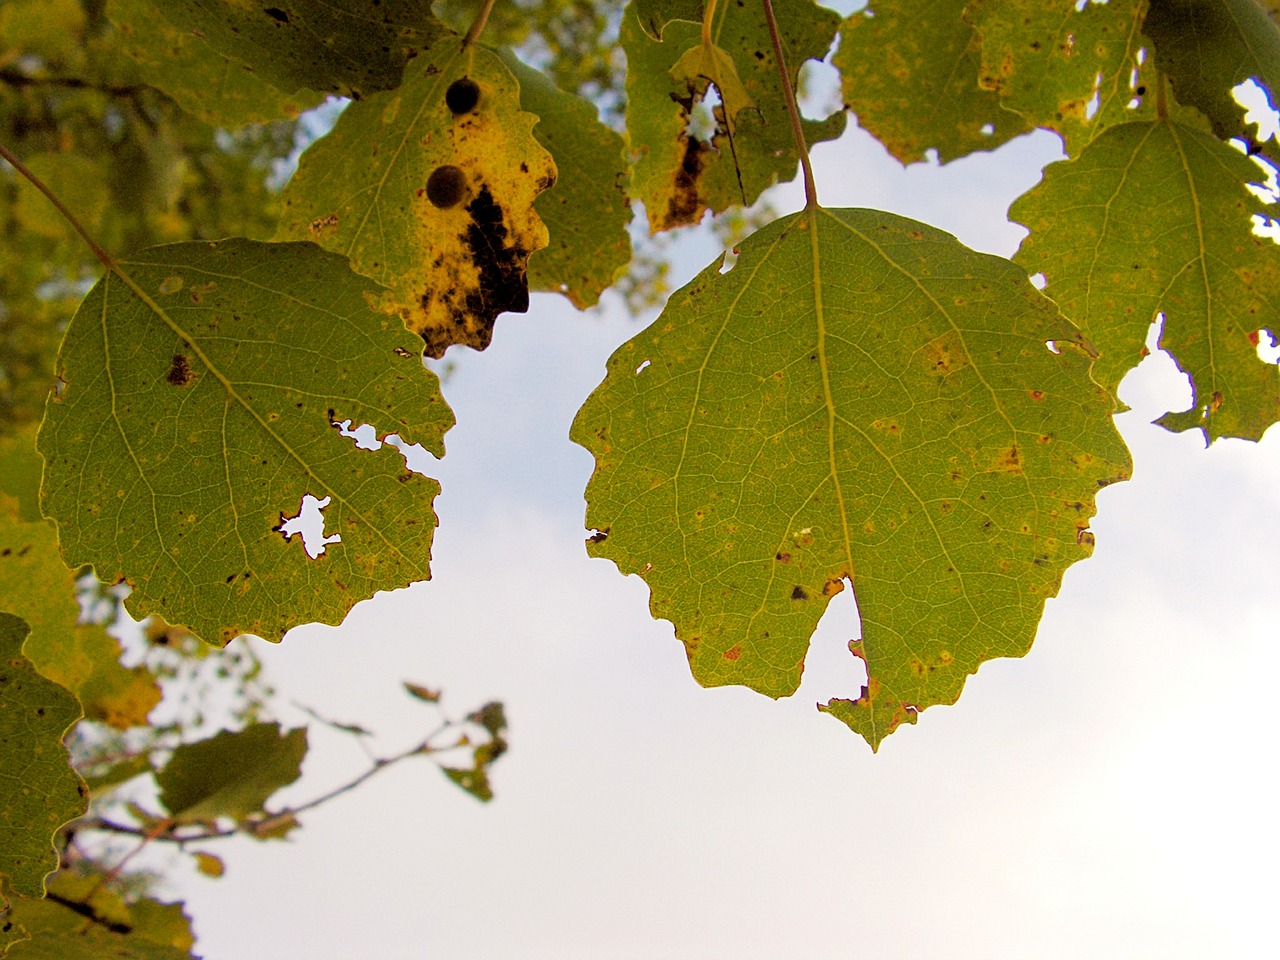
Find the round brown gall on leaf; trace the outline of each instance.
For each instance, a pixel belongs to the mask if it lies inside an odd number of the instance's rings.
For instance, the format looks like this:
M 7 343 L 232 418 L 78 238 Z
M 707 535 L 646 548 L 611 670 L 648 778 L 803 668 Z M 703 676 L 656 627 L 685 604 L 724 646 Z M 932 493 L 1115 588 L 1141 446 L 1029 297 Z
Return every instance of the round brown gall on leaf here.
M 472 111 L 476 106 L 480 98 L 480 87 L 475 81 L 465 77 L 453 82 L 446 91 L 445 100 L 448 107 L 454 115 L 461 115 Z
M 436 208 L 447 209 L 455 206 L 463 200 L 467 192 L 467 183 L 465 174 L 458 166 L 444 165 L 435 169 L 428 178 L 426 189 L 428 199 Z

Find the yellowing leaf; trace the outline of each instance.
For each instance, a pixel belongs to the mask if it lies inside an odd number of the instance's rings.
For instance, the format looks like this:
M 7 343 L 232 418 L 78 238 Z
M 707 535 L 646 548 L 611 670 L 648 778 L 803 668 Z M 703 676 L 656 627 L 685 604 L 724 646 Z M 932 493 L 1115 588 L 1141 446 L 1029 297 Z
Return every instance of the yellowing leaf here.
M 1244 185 L 1262 174 L 1254 162 L 1214 137 L 1170 122 L 1116 126 L 1089 144 L 1077 159 L 1047 166 L 1043 181 L 1013 204 L 1009 215 L 1032 230 L 1016 258 L 1029 269 L 1046 275 L 1046 290 L 1081 327 L 1101 354 L 1094 370 L 1097 380 L 1112 391 L 1144 355 L 1148 327 L 1159 312 L 1166 315 L 1160 344 L 1191 377 L 1194 404 L 1184 413 L 1166 415 L 1160 422 L 1174 431 L 1199 428 L 1209 440 L 1227 436 L 1257 440 L 1280 416 L 1280 370 L 1259 358 L 1256 349 L 1262 329 L 1280 333 L 1280 245 L 1252 233 L 1251 217 L 1267 209 Z
M 24 896 L 43 897 L 45 877 L 59 865 L 51 837 L 62 825 L 82 815 L 87 808 L 88 789 L 70 766 L 70 758 L 61 738 L 81 714 L 73 694 L 40 676 L 21 650 L 29 627 L 19 618 L 0 611 L 0 876 L 7 876 L 14 891 Z
M 453 422 L 433 374 L 423 368 L 414 337 L 366 303 L 381 290 L 312 244 L 268 244 L 233 240 L 152 248 L 122 264 L 130 282 L 112 272 L 93 289 L 71 323 L 58 361 L 64 389 L 49 406 L 38 442 L 46 460 L 42 505 L 58 525 L 62 553 L 71 565 L 89 564 L 108 582 L 126 578 L 135 587 L 125 604 L 140 619 L 153 612 L 213 643 L 249 632 L 275 642 L 297 622 L 339 622 L 356 601 L 428 577 L 437 482 L 408 470 L 395 449 L 360 450 L 333 425 L 351 419 L 443 455 L 443 433 Z M 298 514 L 307 494 L 324 503 L 327 549 L 314 559 L 284 534 L 285 518 Z
M 1089 523 L 1098 487 L 1129 476 L 1129 458 L 1111 420 L 1112 400 L 1089 376 L 1090 358 L 1079 333 L 1007 260 L 972 252 L 941 231 L 890 214 L 864 210 L 820 210 L 778 220 L 742 243 L 736 265 L 725 275 L 714 263 L 672 298 L 661 317 L 611 357 L 607 378 L 582 407 L 570 434 L 597 458 L 587 493 L 590 551 L 645 579 L 651 590 L 651 612 L 674 623 L 697 680 L 704 685 L 743 684 L 777 698 L 797 689 L 809 639 L 830 598 L 852 580 L 863 630 L 850 650 L 866 664 L 869 679 L 861 697 L 824 706 L 873 745 L 931 704 L 955 702 L 967 677 L 987 658 L 1024 655 L 1032 642 L 1046 597 L 1056 594 L 1064 568 L 1092 551 Z
M 397 86 L 407 63 L 449 32 L 431 13 L 430 4 L 412 0 L 275 0 L 156 0 L 156 10 L 178 28 L 195 34 L 224 56 L 241 61 L 268 83 L 288 93 L 304 88 L 356 98 Z
M 996 93 L 978 87 L 982 51 L 975 32 L 962 16 L 968 0 L 874 0 L 868 7 L 851 15 L 841 26 L 840 46 L 833 60 L 840 72 L 844 100 L 862 128 L 872 133 L 903 164 L 924 160 L 929 149 L 936 150 L 941 163 L 981 150 L 991 150 L 1032 127 L 1025 118 L 1001 107 Z
M 399 90 L 366 98 L 346 109 L 331 132 L 306 150 L 284 196 L 280 237 L 314 241 L 349 258 L 354 269 L 390 288 L 379 304 L 424 337 L 427 355 L 439 357 L 450 344 L 461 343 L 480 349 L 489 343 L 495 316 L 503 312 L 528 310 L 527 263 L 530 254 L 548 244 L 547 230 L 533 208 L 536 196 L 555 182 L 556 170 L 550 155 L 538 145 L 531 132 L 537 118 L 521 110 L 518 86 L 510 72 L 493 53 L 473 46 L 463 49 L 458 38 L 446 38 L 412 64 Z
M 673 80 L 691 87 L 704 86 L 706 81 L 714 84 L 722 101 L 725 123 L 731 130 L 734 120 L 741 111 L 755 105 L 741 80 L 731 55 L 716 45 L 699 43 L 685 52 L 669 72 Z
M 531 255 L 527 279 L 531 290 L 561 292 L 579 309 L 592 306 L 631 260 L 632 252 L 628 227 L 633 215 L 628 191 L 629 172 L 624 139 L 600 121 L 594 104 L 561 90 L 544 74 L 525 65 L 509 52 L 497 52 L 519 83 L 521 108 L 539 117 L 533 132 L 536 140 L 552 154 L 557 170 L 556 184 L 536 196 L 535 210 L 549 230 L 549 244 Z
M 257 723 L 237 732 L 223 731 L 211 738 L 177 747 L 166 766 L 156 773 L 161 803 L 173 819 L 189 822 L 214 820 L 223 816 L 237 820 L 260 811 L 270 796 L 299 777 L 301 762 L 307 750 L 306 728 L 293 729 L 282 734 L 277 723 Z
M 755 106 L 738 111 L 735 123 L 729 123 L 723 104 L 714 110 L 715 130 L 708 143 L 689 132 L 690 117 L 702 106 L 708 91 L 708 79 L 673 79 L 673 70 L 688 50 L 701 44 L 701 25 L 680 20 L 666 22 L 662 42 L 655 42 L 641 25 L 633 3 L 624 14 L 620 42 L 627 56 L 627 128 L 632 149 L 638 154 L 633 171 L 632 193 L 645 204 L 652 232 L 697 223 L 706 211 L 720 212 L 736 205 L 749 206 L 773 183 L 795 178 L 798 161 L 767 24 L 760 4 L 728 2 L 717 5 L 712 28 L 712 42 L 735 63 L 742 90 L 731 94 L 740 103 L 744 94 Z M 840 18 L 809 0 L 781 0 L 775 3 L 787 65 L 795 84 L 805 60 L 825 57 Z M 843 110 L 822 121 L 803 121 L 808 145 L 839 137 L 847 123 Z
M 202 851 L 193 851 L 197 869 L 202 875 L 217 879 L 225 874 L 225 863 L 219 856 Z

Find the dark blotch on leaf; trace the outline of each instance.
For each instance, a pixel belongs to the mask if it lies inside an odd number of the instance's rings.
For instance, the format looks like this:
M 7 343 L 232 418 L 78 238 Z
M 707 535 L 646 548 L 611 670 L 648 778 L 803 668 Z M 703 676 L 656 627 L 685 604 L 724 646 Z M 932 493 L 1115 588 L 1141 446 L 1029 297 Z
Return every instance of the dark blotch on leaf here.
M 791 599 L 796 600 L 806 600 L 810 597 L 803 587 L 796 585 L 791 594 Z
M 446 209 L 457 205 L 463 198 L 466 191 L 466 176 L 458 166 L 444 165 L 435 169 L 428 178 L 426 189 L 428 199 L 437 208 Z
M 170 384 L 176 386 L 184 386 L 190 383 L 194 378 L 187 359 L 183 354 L 175 354 L 172 359 L 171 366 L 166 376 L 166 381 Z
M 460 115 L 472 111 L 478 103 L 480 96 L 480 89 L 477 83 L 469 78 L 464 77 L 452 83 L 446 91 L 445 100 L 448 107 L 454 115 Z
M 290 24 L 290 18 L 287 12 L 278 8 L 266 8 L 264 12 L 279 23 L 286 24 Z

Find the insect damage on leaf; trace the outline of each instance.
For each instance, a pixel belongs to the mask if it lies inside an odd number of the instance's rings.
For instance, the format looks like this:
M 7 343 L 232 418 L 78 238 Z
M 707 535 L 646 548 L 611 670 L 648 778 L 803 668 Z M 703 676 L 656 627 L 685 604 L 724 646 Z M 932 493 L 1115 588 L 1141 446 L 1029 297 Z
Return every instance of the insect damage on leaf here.
M 548 231 L 533 207 L 536 197 L 556 182 L 555 162 L 531 135 L 537 117 L 520 109 L 518 84 L 497 56 L 449 37 L 416 62 L 399 90 L 367 97 L 345 110 L 332 132 L 307 151 L 285 193 L 281 237 L 311 239 L 349 258 L 355 269 L 390 288 L 377 305 L 423 337 L 427 355 L 439 358 L 452 343 L 481 349 L 489 343 L 497 314 L 528 310 L 528 256 L 548 244 Z

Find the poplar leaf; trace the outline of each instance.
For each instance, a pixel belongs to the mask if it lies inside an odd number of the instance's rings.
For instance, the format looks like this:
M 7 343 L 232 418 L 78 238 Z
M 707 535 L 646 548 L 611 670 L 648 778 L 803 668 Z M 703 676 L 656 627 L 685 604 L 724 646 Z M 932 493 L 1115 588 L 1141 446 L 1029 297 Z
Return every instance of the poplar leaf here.
M 1094 377 L 1112 391 L 1144 355 L 1148 327 L 1160 312 L 1165 316 L 1160 344 L 1191 377 L 1192 408 L 1157 421 L 1172 430 L 1200 429 L 1208 441 L 1226 436 L 1257 440 L 1280 416 L 1280 370 L 1259 358 L 1256 349 L 1263 331 L 1280 332 L 1280 245 L 1252 232 L 1251 218 L 1267 208 L 1244 184 L 1262 176 L 1256 163 L 1213 136 L 1169 122 L 1127 124 L 1110 129 L 1087 146 L 1076 159 L 1047 166 L 1042 182 L 1014 203 L 1009 216 L 1032 231 L 1015 258 L 1029 270 L 1045 274 L 1045 290 L 1084 331 L 1100 353 Z
M 238 732 L 222 731 L 212 738 L 179 746 L 165 766 L 156 773 L 160 802 L 173 819 L 185 822 L 208 821 L 223 817 L 238 820 L 260 811 L 274 793 L 298 779 L 302 760 L 307 750 L 307 737 L 305 727 L 282 732 L 277 723 L 256 723 Z
M 138 620 L 153 612 L 211 642 L 226 642 L 244 632 L 276 642 L 294 624 L 317 621 L 337 624 L 357 601 L 428 577 L 437 482 L 406 469 L 401 454 L 390 448 L 359 451 L 334 425 L 349 420 L 443 455 L 443 434 L 453 422 L 434 375 L 422 367 L 416 339 L 365 302 L 381 290 L 312 244 L 271 244 L 230 240 L 156 247 L 136 255 L 97 284 L 71 322 L 59 359 L 60 393 L 51 400 L 38 441 L 47 463 L 42 494 L 45 513 L 57 522 L 62 553 L 70 566 L 89 564 L 108 582 L 126 579 L 134 588 L 125 604 Z M 285 518 L 299 513 L 307 494 L 324 504 L 327 549 L 315 559 L 284 533 Z
M 88 791 L 80 777 L 71 769 L 69 755 L 61 739 L 80 716 L 79 704 L 70 692 L 40 676 L 21 649 L 29 628 L 21 618 L 0 611 L 0 819 L 0 875 L 7 876 L 14 891 L 24 896 L 43 897 L 45 877 L 58 867 L 58 856 L 51 840 L 58 828 L 86 812 Z
M 525 312 L 528 307 L 527 265 L 530 254 L 548 244 L 547 230 L 533 207 L 536 196 L 556 181 L 555 163 L 530 132 L 538 118 L 521 110 L 518 84 L 495 54 L 474 46 L 463 49 L 457 38 L 446 38 L 413 63 L 400 90 L 366 98 L 345 110 L 332 131 L 306 151 L 284 194 L 280 238 L 312 240 L 349 258 L 354 270 L 390 288 L 379 304 L 424 338 L 427 354 L 438 358 L 450 344 L 461 343 L 481 349 L 489 343 L 495 317 L 503 311 Z
M 224 56 L 242 62 L 266 82 L 289 94 L 304 88 L 358 99 L 376 91 L 393 89 L 399 84 L 406 64 L 450 32 L 420 0 L 344 0 L 339 4 L 326 0 L 159 0 L 155 8 L 178 29 L 195 34 Z
M 979 82 L 982 88 L 997 93 L 1004 108 L 1017 112 L 1032 125 L 1054 130 L 1062 135 L 1071 153 L 1076 140 L 1092 138 L 1105 126 L 1131 119 L 1128 103 L 1136 96 L 1129 79 L 1139 67 L 1138 53 L 1146 43 L 1141 33 L 1148 0 L 1109 0 L 1105 3 L 1058 0 L 971 0 L 964 13 L 981 37 L 982 65 Z
M 558 174 L 555 184 L 538 195 L 533 207 L 549 230 L 549 245 L 531 254 L 527 279 L 531 290 L 561 292 L 580 310 L 594 305 L 631 260 L 632 250 L 628 226 L 633 216 L 628 190 L 630 177 L 624 138 L 601 122 L 594 105 L 581 97 L 561 91 L 546 75 L 524 64 L 509 51 L 496 52 L 519 83 L 521 108 L 538 117 L 533 136 L 552 155 Z
M 632 149 L 638 154 L 633 170 L 632 193 L 644 202 L 653 233 L 698 222 L 708 209 L 718 213 L 735 206 L 750 207 L 771 184 L 795 178 L 799 163 L 766 20 L 759 4 L 722 3 L 716 7 L 711 40 L 735 65 L 741 89 L 730 90 L 730 100 L 712 109 L 715 128 L 708 141 L 695 136 L 689 129 L 691 117 L 704 104 L 711 81 L 702 75 L 676 79 L 673 73 L 688 50 L 701 44 L 701 25 L 682 20 L 667 21 L 661 42 L 655 42 L 643 29 L 633 4 L 624 12 L 620 40 L 627 57 L 627 128 Z M 776 5 L 783 48 L 794 85 L 806 60 L 824 58 L 834 38 L 840 18 L 809 0 L 780 0 Z M 802 121 L 809 146 L 838 137 L 845 130 L 846 114 L 839 110 L 824 121 Z M 753 105 L 729 119 L 744 95 Z
M 775 698 L 793 693 L 799 682 L 809 639 L 830 599 L 852 581 L 862 619 L 861 635 L 849 649 L 866 663 L 868 683 L 857 700 L 836 699 L 823 706 L 875 746 L 931 704 L 955 702 L 966 678 L 985 660 L 1027 653 L 1047 597 L 1056 594 L 1065 567 L 1091 553 L 1096 490 L 1129 475 L 1129 458 L 1111 420 L 1112 400 L 1089 376 L 1091 356 L 1078 330 L 1006 260 L 970 251 L 942 231 L 887 213 L 865 210 L 819 210 L 778 220 L 742 243 L 736 265 L 725 275 L 714 263 L 672 298 L 661 317 L 611 357 L 608 375 L 579 412 L 570 436 L 595 454 L 596 468 L 587 490 L 590 551 L 648 582 L 653 616 L 671 620 L 702 685 L 743 684 Z
M 691 87 L 708 81 L 714 85 L 721 99 L 725 125 L 731 130 L 735 119 L 740 111 L 755 105 L 740 78 L 732 56 L 718 46 L 699 43 L 685 52 L 669 72 L 674 80 Z
M 1166 75 L 1178 101 L 1196 108 L 1208 117 L 1215 134 L 1223 139 L 1239 137 L 1277 159 L 1275 141 L 1259 144 L 1244 122 L 1245 108 L 1235 101 L 1231 90 L 1246 79 L 1258 79 L 1274 98 L 1280 87 L 1280 28 L 1275 21 L 1280 15 L 1280 3 L 1275 0 L 1153 0 L 1142 31 L 1154 42 L 1156 67 Z
M 1022 116 L 1001 107 L 996 93 L 978 86 L 982 50 L 976 32 L 962 16 L 968 0 L 900 0 L 894 3 L 876 2 L 850 16 L 841 26 L 840 46 L 832 61 L 840 71 L 844 101 L 862 127 L 875 136 L 897 160 L 905 164 L 924 160 L 928 150 L 935 150 L 941 163 L 981 150 L 991 150 L 1032 127 Z

